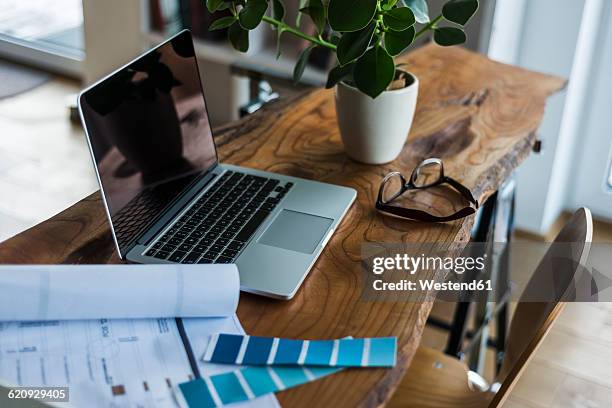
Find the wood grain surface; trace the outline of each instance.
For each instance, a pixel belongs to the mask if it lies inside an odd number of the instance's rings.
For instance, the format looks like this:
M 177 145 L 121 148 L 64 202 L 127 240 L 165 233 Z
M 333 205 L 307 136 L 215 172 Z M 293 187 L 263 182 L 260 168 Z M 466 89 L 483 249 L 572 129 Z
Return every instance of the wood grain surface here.
M 242 294 L 237 314 L 249 334 L 302 338 L 336 338 L 346 336 L 399 336 L 398 365 L 393 369 L 347 370 L 322 380 L 280 393 L 278 397 L 283 406 L 348 406 L 377 406 L 385 403 L 400 380 L 416 350 L 432 304 L 428 302 L 369 302 L 361 299 L 363 277 L 360 267 L 360 248 L 365 242 L 457 244 L 467 242 L 473 219 L 467 219 L 447 224 L 425 224 L 384 217 L 374 211 L 375 198 L 381 178 L 389 171 L 398 170 L 408 174 L 422 158 L 439 157 L 444 160 L 446 173 L 470 187 L 482 204 L 529 154 L 544 112 L 547 97 L 565 86 L 565 80 L 500 64 L 459 48 L 442 48 L 429 44 L 404 57 L 408 69 L 420 78 L 420 91 L 414 124 L 403 152 L 395 162 L 379 166 L 363 165 L 350 160 L 343 152 L 335 117 L 333 90 L 314 90 L 295 99 L 272 103 L 258 113 L 219 129 L 215 133 L 221 161 L 301 177 L 352 187 L 358 191 L 358 198 L 292 301 L 280 301 Z M 0 263 L 101 263 L 118 261 L 99 195 L 95 193 L 49 220 L 1 244 Z M 448 195 L 434 192 L 408 198 L 414 204 L 438 212 L 461 205 Z

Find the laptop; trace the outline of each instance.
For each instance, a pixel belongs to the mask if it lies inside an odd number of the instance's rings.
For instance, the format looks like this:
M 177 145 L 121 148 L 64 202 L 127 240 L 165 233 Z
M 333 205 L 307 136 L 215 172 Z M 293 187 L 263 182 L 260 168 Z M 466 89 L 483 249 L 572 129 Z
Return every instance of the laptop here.
M 210 125 L 202 85 L 207 75 L 201 77 L 190 32 L 186 29 L 81 92 L 78 99 L 79 110 L 93 159 L 105 207 L 119 256 L 126 261 L 137 263 L 180 263 L 189 264 L 236 263 L 240 272 L 242 290 L 276 298 L 291 299 L 356 197 L 354 189 L 263 171 L 220 163 Z

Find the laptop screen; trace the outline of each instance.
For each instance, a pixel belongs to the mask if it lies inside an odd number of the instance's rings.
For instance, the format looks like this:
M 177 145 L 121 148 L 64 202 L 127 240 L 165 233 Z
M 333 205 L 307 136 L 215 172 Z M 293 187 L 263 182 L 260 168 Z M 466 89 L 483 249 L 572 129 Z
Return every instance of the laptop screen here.
M 104 195 L 121 255 L 125 255 L 126 248 L 186 187 L 218 161 L 209 122 L 194 50 L 190 33 L 185 31 L 141 57 L 83 93 L 80 98 L 80 106 L 93 153 Z

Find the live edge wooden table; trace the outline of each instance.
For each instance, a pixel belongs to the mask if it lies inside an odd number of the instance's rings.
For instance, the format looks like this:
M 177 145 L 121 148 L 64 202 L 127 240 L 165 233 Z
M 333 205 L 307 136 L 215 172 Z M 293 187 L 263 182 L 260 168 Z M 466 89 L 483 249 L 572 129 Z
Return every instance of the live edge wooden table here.
M 389 171 L 399 170 L 408 175 L 417 163 L 426 157 L 439 157 L 444 160 L 446 172 L 469 187 L 482 204 L 529 154 L 536 139 L 536 132 L 543 116 L 547 97 L 565 86 L 563 79 L 500 64 L 459 48 L 443 48 L 429 44 L 403 57 L 420 80 L 418 105 L 411 133 L 400 157 L 392 163 L 378 166 L 364 165 L 352 161 L 344 154 L 336 122 L 333 90 L 315 90 L 290 100 L 275 102 L 255 114 L 217 130 L 215 136 L 221 161 L 355 188 L 358 192 L 357 200 L 317 261 L 295 297 L 290 301 L 273 300 L 248 294 L 241 294 L 238 315 L 247 333 L 295 338 L 328 338 L 376 336 L 398 336 L 399 349 L 396 368 L 347 370 L 324 379 L 277 394 L 282 406 L 290 407 L 380 406 L 389 399 L 413 357 L 432 306 L 432 302 L 368 302 L 361 299 L 364 276 L 360 268 L 360 247 L 365 242 L 464 243 L 468 241 L 473 218 L 446 224 L 417 223 L 384 217 L 374 211 L 375 197 L 382 177 Z M 0 244 L 0 263 L 120 263 L 117 257 L 99 194 L 95 193 L 52 218 Z

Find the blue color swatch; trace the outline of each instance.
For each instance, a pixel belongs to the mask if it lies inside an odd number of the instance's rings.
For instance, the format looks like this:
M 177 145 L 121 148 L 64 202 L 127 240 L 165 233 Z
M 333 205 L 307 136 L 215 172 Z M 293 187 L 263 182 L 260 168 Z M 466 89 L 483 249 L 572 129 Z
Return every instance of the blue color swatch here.
M 339 343 L 337 360 L 335 366 L 362 366 L 362 360 L 364 352 L 364 339 L 340 339 Z
M 391 367 L 395 366 L 397 345 L 395 337 L 367 338 L 347 338 L 336 340 L 299 340 L 239 335 L 220 334 L 212 336 L 202 359 L 206 362 L 245 365 L 302 366 L 359 367 Z
M 249 340 L 244 357 L 242 363 L 246 365 L 262 365 L 266 364 L 268 356 L 271 350 L 273 342 L 273 338 L 257 337 L 251 337 Z
M 273 363 L 279 365 L 290 364 L 294 364 L 298 361 L 303 345 L 303 341 L 299 340 L 283 339 L 279 339 L 278 346 L 275 357 Z
M 220 334 L 212 357 L 215 362 L 224 363 L 234 363 L 239 352 L 242 342 L 242 336 L 229 335 L 225 334 Z
M 197 379 L 179 384 L 177 390 L 180 395 L 177 399 L 181 408 L 212 408 L 222 406 L 230 403 L 250 400 L 263 395 L 283 390 L 313 381 L 341 370 L 341 368 L 317 367 L 311 369 L 303 367 L 273 367 L 254 366 L 239 370 L 210 376 L 205 379 Z M 239 377 L 243 378 L 244 382 L 239 381 Z
M 318 365 L 322 366 L 324 365 L 328 365 L 331 359 L 332 354 L 334 346 L 334 340 L 320 340 L 322 341 L 310 342 L 309 345 L 308 352 L 305 359 L 304 364 L 307 365 Z
M 370 338 L 369 359 L 369 366 L 395 366 L 396 360 L 396 345 L 384 340 L 384 338 Z

